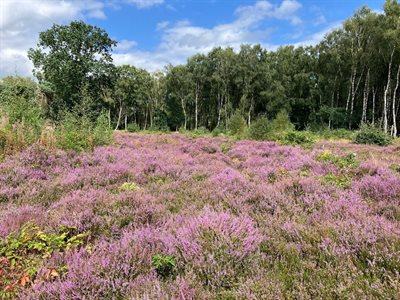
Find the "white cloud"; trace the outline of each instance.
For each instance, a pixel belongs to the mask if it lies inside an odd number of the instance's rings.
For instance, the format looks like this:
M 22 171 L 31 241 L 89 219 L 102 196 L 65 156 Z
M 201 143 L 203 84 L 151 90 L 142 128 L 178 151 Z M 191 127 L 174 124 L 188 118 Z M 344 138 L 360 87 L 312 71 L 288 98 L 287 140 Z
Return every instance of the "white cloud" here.
M 296 15 L 297 11 L 301 8 L 301 4 L 295 0 L 283 0 L 280 5 L 274 5 L 267 1 L 257 1 L 254 5 L 243 6 L 236 9 L 235 14 L 236 18 L 233 22 L 218 25 L 211 28 L 207 28 L 193 25 L 187 20 L 180 21 L 172 26 L 168 23 L 162 22 L 157 25 L 157 29 L 162 31 L 161 42 L 156 50 L 152 52 L 140 51 L 138 50 L 127 53 L 118 53 L 114 54 L 114 59 L 116 64 L 133 64 L 139 67 L 145 68 L 151 71 L 159 70 L 169 63 L 175 64 L 184 63 L 189 56 L 198 53 L 206 53 L 218 46 L 227 47 L 231 47 L 238 51 L 241 44 L 254 44 L 259 43 L 269 50 L 275 49 L 279 46 L 267 43 L 267 39 L 273 29 L 264 29 L 260 27 L 260 23 L 266 19 L 275 19 L 287 21 L 294 25 L 301 23 L 301 19 Z
M 133 48 L 137 45 L 137 42 L 130 40 L 120 40 L 122 41 L 118 41 L 117 47 L 114 49 L 118 52 L 125 52 L 132 49 Z
M 321 30 L 307 37 L 302 41 L 292 44 L 297 47 L 300 46 L 314 46 L 318 44 L 327 34 L 337 29 L 341 28 L 342 24 L 342 20 L 337 22 L 333 23 Z
M 105 19 L 103 3 L 95 0 L 82 1 L 68 0 L 43 0 L 39 1 L 31 0 L 4 0 L 0 2 L 0 76 L 10 74 L 16 74 L 26 76 L 31 76 L 32 65 L 27 57 L 27 51 L 30 47 L 34 47 L 37 42 L 39 32 L 43 31 L 50 27 L 55 23 L 65 23 L 76 19 L 80 19 L 85 17 Z
M 146 8 L 162 4 L 164 3 L 164 0 L 124 0 L 128 3 L 134 4 L 135 5 L 139 8 Z
M 157 32 L 158 31 L 165 29 L 170 24 L 169 21 L 165 21 L 157 23 L 156 28 Z

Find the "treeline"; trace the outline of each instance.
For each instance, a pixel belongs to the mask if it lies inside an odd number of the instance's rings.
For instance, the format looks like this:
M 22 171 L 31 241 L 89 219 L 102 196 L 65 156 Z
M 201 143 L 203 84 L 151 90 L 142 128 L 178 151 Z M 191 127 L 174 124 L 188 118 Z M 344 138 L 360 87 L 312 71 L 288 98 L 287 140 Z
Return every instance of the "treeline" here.
M 73 22 L 67 26 L 56 25 L 41 34 L 37 48 L 29 50 L 29 57 L 35 65 L 34 73 L 38 80 L 35 96 L 39 101 L 46 117 L 56 122 L 62 119 L 67 111 L 95 120 L 102 112 L 107 115 L 110 128 L 121 129 L 133 126 L 143 129 L 155 128 L 175 130 L 182 128 L 190 130 L 204 127 L 209 130 L 226 129 L 232 116 L 240 114 L 249 126 L 260 116 L 273 119 L 279 111 L 286 110 L 297 130 L 325 128 L 334 129 L 338 128 L 355 129 L 364 123 L 373 123 L 394 136 L 398 135 L 399 122 L 400 32 L 400 4 L 395 0 L 386 0 L 382 13 L 377 13 L 366 7 L 361 8 L 338 29 L 330 33 L 316 46 L 300 47 L 289 46 L 281 47 L 275 51 L 268 51 L 259 45 L 243 45 L 237 53 L 231 48 L 216 48 L 207 54 L 198 54 L 190 57 L 185 65 L 168 66 L 161 72 L 151 73 L 133 66 L 113 66 L 111 52 L 116 42 L 110 39 L 104 30 L 81 22 Z

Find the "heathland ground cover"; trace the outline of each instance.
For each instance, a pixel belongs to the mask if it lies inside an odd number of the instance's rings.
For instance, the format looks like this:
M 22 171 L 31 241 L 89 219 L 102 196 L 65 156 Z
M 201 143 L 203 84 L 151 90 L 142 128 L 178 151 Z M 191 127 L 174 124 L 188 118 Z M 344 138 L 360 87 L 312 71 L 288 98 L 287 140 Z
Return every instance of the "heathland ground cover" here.
M 36 144 L 12 156 L 7 156 L 0 166 L 0 297 L 15 299 L 332 299 L 396 299 L 400 292 L 400 147 L 393 145 L 384 147 L 351 144 L 337 141 L 320 142 L 306 149 L 269 142 L 235 140 L 223 137 L 196 137 L 180 134 L 115 133 L 113 145 L 97 147 L 91 152 L 49 150 Z

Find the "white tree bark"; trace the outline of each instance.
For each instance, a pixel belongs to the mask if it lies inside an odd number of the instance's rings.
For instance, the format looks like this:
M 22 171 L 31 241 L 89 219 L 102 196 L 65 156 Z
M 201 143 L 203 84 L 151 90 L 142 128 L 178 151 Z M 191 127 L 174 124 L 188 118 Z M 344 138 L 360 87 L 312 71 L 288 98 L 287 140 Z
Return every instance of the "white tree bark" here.
M 122 113 L 122 104 L 120 100 L 120 106 L 118 118 L 117 124 L 115 128 L 116 131 L 119 127 L 121 119 Z
M 395 46 L 391 54 L 391 57 L 389 63 L 388 75 L 387 80 L 387 84 L 384 91 L 384 95 L 383 112 L 383 126 L 384 132 L 388 133 L 388 96 L 390 89 L 391 75 L 391 71 L 393 59 L 393 57 L 395 50 Z
M 375 124 L 375 108 L 377 88 L 373 87 L 373 91 L 372 106 L 372 124 Z
M 200 84 L 196 83 L 195 100 L 195 130 L 197 130 L 198 126 L 198 106 L 199 90 L 199 85 Z
M 367 111 L 369 92 L 369 88 L 370 72 L 370 68 L 368 68 L 364 89 L 363 105 L 362 110 L 362 117 L 361 124 L 363 124 L 367 122 Z
M 395 138 L 397 135 L 397 122 L 396 103 L 396 95 L 399 85 L 400 68 L 400 64 L 398 67 L 396 78 L 396 85 L 393 93 L 392 108 L 393 127 L 393 131 L 392 133 Z

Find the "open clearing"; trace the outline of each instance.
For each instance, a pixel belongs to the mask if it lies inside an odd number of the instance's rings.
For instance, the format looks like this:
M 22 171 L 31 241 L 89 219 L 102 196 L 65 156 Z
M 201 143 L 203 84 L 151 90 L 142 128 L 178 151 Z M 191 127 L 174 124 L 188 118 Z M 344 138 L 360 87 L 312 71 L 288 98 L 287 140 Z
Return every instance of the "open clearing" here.
M 7 286 L 23 299 L 230 299 L 269 299 L 284 298 L 309 299 L 342 299 L 347 298 L 394 299 L 400 292 L 400 150 L 398 146 L 380 147 L 321 141 L 311 149 L 278 145 L 273 142 L 235 141 L 222 138 L 191 137 L 179 134 L 138 134 L 116 133 L 116 144 L 97 148 L 91 153 L 46 152 L 34 146 L 0 163 L 0 238 L 21 240 L 21 228 L 33 232 L 40 229 L 47 234 L 60 234 L 68 228 L 68 235 L 81 240 L 75 247 L 55 247 L 44 255 L 43 250 L 15 248 L 17 268 L 10 268 L 11 259 L 0 257 L 0 290 Z

